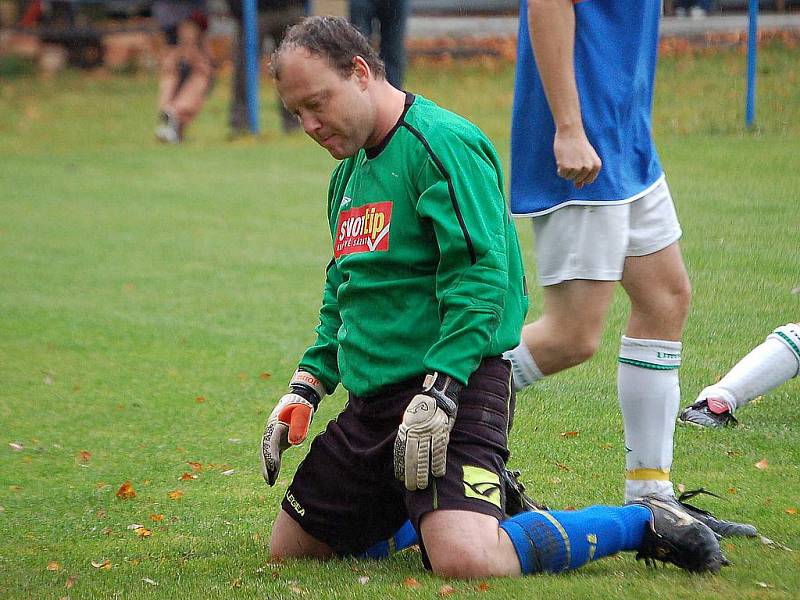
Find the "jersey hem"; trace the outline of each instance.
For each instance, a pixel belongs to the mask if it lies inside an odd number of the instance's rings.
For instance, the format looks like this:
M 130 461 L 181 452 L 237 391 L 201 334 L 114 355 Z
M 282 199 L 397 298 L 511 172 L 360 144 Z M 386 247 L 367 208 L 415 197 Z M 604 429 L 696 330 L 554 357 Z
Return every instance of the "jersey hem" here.
M 643 190 L 632 196 L 625 199 L 615 200 L 569 200 L 543 210 L 525 213 L 517 213 L 512 211 L 513 218 L 539 217 L 553 212 L 563 207 L 571 205 L 598 206 L 602 206 L 624 204 L 630 203 L 648 194 L 665 181 L 665 174 L 662 172 L 658 179 L 652 184 Z

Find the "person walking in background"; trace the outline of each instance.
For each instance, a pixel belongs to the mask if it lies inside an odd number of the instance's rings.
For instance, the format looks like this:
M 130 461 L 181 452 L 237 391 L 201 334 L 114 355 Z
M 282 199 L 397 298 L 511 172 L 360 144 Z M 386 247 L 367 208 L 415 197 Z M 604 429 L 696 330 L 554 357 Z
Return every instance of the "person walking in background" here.
M 696 19 L 705 17 L 710 13 L 713 8 L 713 4 L 712 0 L 677 0 L 675 3 L 675 15 L 681 17 L 689 16 Z
M 682 423 L 712 428 L 736 425 L 735 411 L 759 396 L 800 375 L 800 323 L 789 323 L 775 329 L 762 344 L 755 348 L 737 363 L 718 383 L 707 387 L 701 391 L 696 401 L 682 411 L 679 418 Z
M 232 48 L 232 55 L 234 68 L 229 113 L 230 136 L 232 139 L 249 134 L 249 125 L 247 100 L 245 37 L 242 0 L 228 0 L 229 8 L 237 23 Z M 263 52 L 262 47 L 265 36 L 269 35 L 275 47 L 279 46 L 287 29 L 301 20 L 304 15 L 305 2 L 301 0 L 257 0 L 257 52 L 259 71 Z M 279 98 L 277 102 L 283 132 L 289 132 L 298 129 L 299 125 L 294 117 L 284 107 Z
M 205 2 L 198 0 L 170 2 L 160 0 L 153 5 L 153 12 L 165 36 L 168 47 L 160 68 L 158 99 L 159 122 L 154 135 L 158 140 L 167 143 L 176 144 L 183 141 L 186 129 L 199 113 L 211 88 L 213 69 L 210 57 L 205 47 L 204 34 L 208 26 Z
M 410 7 L 408 0 L 350 0 L 349 5 L 351 22 L 368 40 L 372 38 L 374 21 L 379 22 L 379 32 L 380 40 L 379 55 L 385 66 L 387 81 L 398 89 L 403 89 L 403 85 L 406 63 L 405 38 L 406 25 Z
M 628 503 L 648 494 L 662 494 L 678 505 L 670 478 L 675 424 L 680 402 L 678 370 L 681 364 L 681 338 L 692 294 L 678 241 L 682 233 L 651 134 L 651 116 L 661 5 L 657 2 L 622 3 L 615 0 L 521 0 L 511 146 L 511 210 L 517 216 L 533 216 L 538 274 L 544 297 L 544 314 L 523 328 L 521 344 L 504 355 L 512 362 L 514 385 L 519 389 L 589 359 L 597 349 L 617 282 L 621 283 L 631 303 L 631 314 L 619 348 L 618 396 L 623 418 L 626 456 L 624 499 Z M 756 535 L 755 527 L 718 520 L 707 513 L 682 506 L 721 535 Z

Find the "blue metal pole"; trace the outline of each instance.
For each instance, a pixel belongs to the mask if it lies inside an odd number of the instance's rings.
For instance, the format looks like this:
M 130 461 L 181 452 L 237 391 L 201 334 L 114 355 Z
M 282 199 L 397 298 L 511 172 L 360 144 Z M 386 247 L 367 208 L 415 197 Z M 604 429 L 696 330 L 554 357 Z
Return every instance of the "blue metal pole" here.
M 750 0 L 749 5 L 749 20 L 748 43 L 747 70 L 746 114 L 746 127 L 750 128 L 754 125 L 755 111 L 756 68 L 757 63 L 758 27 L 758 18 L 759 0 Z
M 248 119 L 251 133 L 259 134 L 258 112 L 259 108 L 259 54 L 260 41 L 258 37 L 257 11 L 256 0 L 243 0 L 243 19 L 245 60 L 246 70 L 246 92 L 248 112 Z

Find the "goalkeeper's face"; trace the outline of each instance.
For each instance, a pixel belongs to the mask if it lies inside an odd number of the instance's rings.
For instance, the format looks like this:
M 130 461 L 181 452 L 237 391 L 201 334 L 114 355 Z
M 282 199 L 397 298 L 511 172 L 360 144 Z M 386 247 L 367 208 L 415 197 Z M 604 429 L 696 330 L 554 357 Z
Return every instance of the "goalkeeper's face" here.
M 359 57 L 354 58 L 354 70 L 347 78 L 335 70 L 325 58 L 312 55 L 302 47 L 285 51 L 280 57 L 279 77 L 276 82 L 278 91 L 287 109 L 294 114 L 307 134 L 338 160 L 352 156 L 367 144 L 375 128 L 376 112 L 369 89 L 372 79 L 368 65 Z

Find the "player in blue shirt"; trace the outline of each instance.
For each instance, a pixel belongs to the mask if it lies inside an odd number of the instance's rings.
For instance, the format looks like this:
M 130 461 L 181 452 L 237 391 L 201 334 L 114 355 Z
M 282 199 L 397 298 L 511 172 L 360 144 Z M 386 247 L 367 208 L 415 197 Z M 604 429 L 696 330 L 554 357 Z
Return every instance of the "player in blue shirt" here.
M 617 281 L 621 283 L 631 302 L 631 313 L 619 352 L 618 389 L 624 424 L 626 452 L 625 500 L 629 502 L 653 492 L 675 498 L 670 476 L 673 453 L 673 436 L 680 398 L 678 371 L 681 361 L 681 339 L 692 293 L 678 242 L 681 230 L 652 138 L 651 116 L 661 2 L 656 0 L 585 0 L 523 0 L 521 4 L 517 70 L 512 129 L 511 205 L 513 214 L 533 217 L 538 278 L 544 290 L 544 312 L 539 319 L 523 328 L 521 344 L 505 356 L 512 361 L 515 386 L 520 389 L 539 379 L 588 360 L 597 348 Z M 720 521 L 698 511 L 693 514 L 721 534 L 755 535 L 754 527 Z

